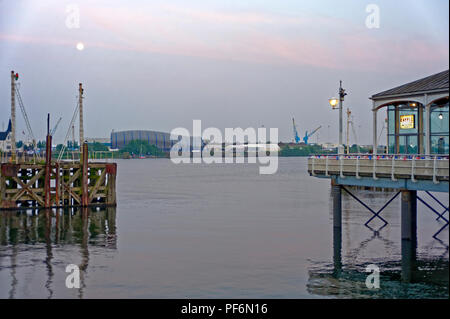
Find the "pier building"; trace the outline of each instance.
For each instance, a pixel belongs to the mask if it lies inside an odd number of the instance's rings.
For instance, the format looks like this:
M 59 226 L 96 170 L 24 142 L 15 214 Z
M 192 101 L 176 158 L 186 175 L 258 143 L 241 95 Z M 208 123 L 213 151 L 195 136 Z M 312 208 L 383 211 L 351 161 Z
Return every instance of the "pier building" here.
M 373 154 L 340 154 L 311 156 L 308 160 L 308 171 L 311 176 L 330 179 L 333 202 L 333 219 L 334 263 L 338 269 L 341 265 L 342 215 L 342 191 L 346 193 L 368 210 L 369 216 L 365 226 L 371 228 L 372 221 L 377 219 L 383 224 L 376 232 L 388 225 L 388 221 L 381 216 L 383 211 L 396 197 L 401 199 L 401 210 L 398 216 L 401 222 L 402 258 L 402 277 L 404 281 L 414 281 L 417 240 L 417 202 L 421 202 L 436 217 L 437 223 L 436 233 L 432 236 L 438 241 L 440 235 L 448 226 L 448 206 L 437 199 L 433 192 L 449 193 L 449 72 L 448 70 L 375 94 L 371 96 L 373 117 Z M 393 196 L 379 209 L 371 208 L 359 198 L 357 192 L 348 186 L 357 186 L 389 189 L 393 190 Z M 378 154 L 377 112 L 386 109 L 388 121 L 388 152 Z M 430 202 L 425 199 L 424 193 L 427 193 Z

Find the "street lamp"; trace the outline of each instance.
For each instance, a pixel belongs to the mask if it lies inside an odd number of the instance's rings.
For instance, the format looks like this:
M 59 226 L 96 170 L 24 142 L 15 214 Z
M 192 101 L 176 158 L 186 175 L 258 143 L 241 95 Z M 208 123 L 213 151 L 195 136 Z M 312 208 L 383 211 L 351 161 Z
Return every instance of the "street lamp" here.
M 336 109 L 336 107 L 339 101 L 338 99 L 333 97 L 334 98 L 329 99 L 329 104 L 331 105 L 332 109 Z
M 343 104 L 344 98 L 347 93 L 345 93 L 345 89 L 342 88 L 342 81 L 340 81 L 339 94 L 339 98 L 333 98 L 329 99 L 329 102 L 332 108 L 332 109 L 336 109 L 338 104 L 340 105 L 338 106 L 339 112 L 339 139 L 338 154 L 343 154 L 343 125 L 342 120 L 343 122 L 343 116 L 342 112 L 343 108 Z

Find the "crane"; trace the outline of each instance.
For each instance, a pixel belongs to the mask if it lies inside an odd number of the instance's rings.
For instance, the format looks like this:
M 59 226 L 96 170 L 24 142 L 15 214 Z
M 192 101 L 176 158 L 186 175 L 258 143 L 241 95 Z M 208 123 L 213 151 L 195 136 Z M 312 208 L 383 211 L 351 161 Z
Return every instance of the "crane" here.
M 305 137 L 304 135 L 303 139 L 304 142 L 307 146 L 309 138 L 315 134 L 321 127 L 322 126 L 319 126 L 310 133 L 308 135 L 308 131 L 305 132 Z
M 36 139 L 33 132 L 27 115 L 22 98 L 18 86 L 15 86 L 15 91 L 20 108 L 24 118 L 28 133 L 29 137 L 30 138 L 35 149 L 37 148 Z
M 62 119 L 62 118 L 61 116 L 52 130 L 51 129 L 50 135 L 53 136 L 54 136 L 55 133 L 58 127 L 58 126 L 60 123 Z
M 352 129 L 353 134 L 355 139 L 355 143 L 357 146 L 357 152 L 359 155 L 360 151 L 360 147 L 358 143 L 358 140 L 356 132 L 354 125 L 353 116 L 352 119 L 350 122 Z
M 295 144 L 296 143 L 298 144 L 300 141 L 300 137 L 299 137 L 297 129 L 294 118 L 292 118 L 293 124 L 293 132 Z
M 74 110 L 73 116 L 69 125 L 69 127 L 64 140 L 63 145 L 58 156 L 57 163 L 61 162 L 63 156 L 66 148 L 66 144 L 69 138 L 71 130 L 72 130 L 74 124 L 79 111 L 79 101 L 78 101 Z M 73 144 L 72 147 L 73 149 Z

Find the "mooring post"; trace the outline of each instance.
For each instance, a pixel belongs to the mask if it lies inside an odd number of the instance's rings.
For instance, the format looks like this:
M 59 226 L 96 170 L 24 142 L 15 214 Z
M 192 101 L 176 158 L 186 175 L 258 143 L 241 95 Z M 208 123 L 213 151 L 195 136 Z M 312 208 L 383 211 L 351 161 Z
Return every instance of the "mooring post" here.
M 83 143 L 82 146 L 81 160 L 82 170 L 82 206 L 86 207 L 87 206 L 89 205 L 88 182 L 88 147 L 87 143 Z
M 47 127 L 46 148 L 46 152 L 45 173 L 44 185 L 45 199 L 45 208 L 47 208 L 51 207 L 50 177 L 51 175 L 51 158 L 52 137 L 50 134 L 49 128 L 50 120 L 50 114 L 48 114 L 47 123 Z
M 413 277 L 413 272 L 415 267 L 417 243 L 417 191 L 403 190 L 401 194 L 401 223 L 402 255 L 402 280 L 406 282 L 412 281 Z
M 331 181 L 332 190 L 333 204 L 333 227 L 336 228 L 341 229 L 342 227 L 342 186 L 336 183 L 336 182 L 333 178 Z
M 56 170 L 55 179 L 55 206 L 60 206 L 60 185 L 59 181 L 60 181 L 59 177 L 60 173 L 59 164 L 57 163 L 55 163 L 55 172 Z
M 335 179 L 331 179 L 331 183 L 333 202 L 333 254 L 334 270 L 336 275 L 340 274 L 342 266 L 342 259 L 341 255 L 342 247 L 342 186 L 336 183 Z

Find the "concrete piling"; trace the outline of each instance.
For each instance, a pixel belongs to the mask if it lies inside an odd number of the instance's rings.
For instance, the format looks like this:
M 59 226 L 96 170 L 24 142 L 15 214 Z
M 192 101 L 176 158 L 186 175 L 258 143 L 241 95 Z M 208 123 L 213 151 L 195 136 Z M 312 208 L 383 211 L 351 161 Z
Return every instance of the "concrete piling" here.
M 333 210 L 333 256 L 334 270 L 336 277 L 340 274 L 342 267 L 342 258 L 341 254 L 342 250 L 342 186 L 338 184 L 332 179 L 331 186 L 332 186 Z
M 401 196 L 401 237 L 402 245 L 401 243 L 402 261 L 402 280 L 405 282 L 410 282 L 414 280 L 413 276 L 416 262 L 417 248 L 417 191 L 403 190 Z

